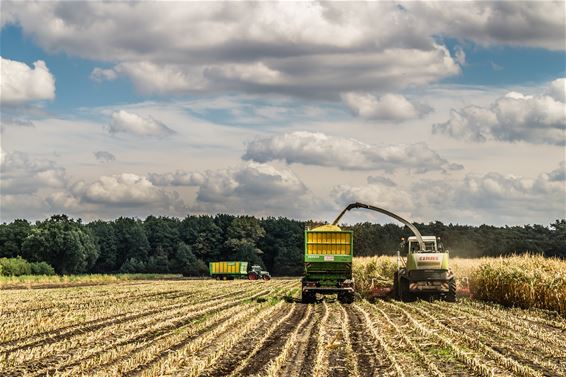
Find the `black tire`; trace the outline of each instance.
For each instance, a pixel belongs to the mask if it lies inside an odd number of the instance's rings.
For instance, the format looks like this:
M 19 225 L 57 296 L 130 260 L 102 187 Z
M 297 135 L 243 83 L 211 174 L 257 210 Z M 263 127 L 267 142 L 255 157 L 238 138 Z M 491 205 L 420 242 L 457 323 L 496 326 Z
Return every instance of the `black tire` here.
M 248 280 L 258 280 L 259 278 L 259 276 L 254 272 L 249 272 L 248 275 Z
M 314 303 L 316 300 L 316 294 L 315 292 L 303 291 L 302 293 L 301 302 L 305 304 L 307 304 Z
M 399 276 L 398 271 L 396 271 L 394 272 L 393 283 L 393 296 L 396 300 L 400 300 L 401 299 L 400 294 L 399 284 L 398 277 Z
M 354 293 L 348 292 L 339 292 L 337 296 L 339 302 L 343 304 L 351 304 L 354 302 L 355 298 L 355 297 Z
M 401 276 L 400 280 L 400 284 L 399 288 L 400 294 L 400 300 L 406 302 L 411 302 L 416 300 L 416 295 L 413 293 L 409 291 L 409 280 Z
M 453 276 L 449 281 L 449 291 L 445 298 L 446 301 L 449 302 L 456 302 L 456 288 L 457 290 L 456 284 L 456 280 Z

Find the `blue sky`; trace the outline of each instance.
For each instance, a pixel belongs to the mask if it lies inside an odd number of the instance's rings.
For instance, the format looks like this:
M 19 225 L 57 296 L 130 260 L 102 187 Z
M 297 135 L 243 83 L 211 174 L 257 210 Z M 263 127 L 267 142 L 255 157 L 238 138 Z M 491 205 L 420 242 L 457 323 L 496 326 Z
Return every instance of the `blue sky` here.
M 412 2 L 363 4 L 321 3 L 82 3 L 54 2 L 3 2 L 1 43 L 2 85 L 0 221 L 22 217 L 36 219 L 63 212 L 86 219 L 221 212 L 326 219 L 349 201 L 362 200 L 396 210 L 415 220 L 498 224 L 549 223 L 566 216 L 565 159 L 565 22 L 562 2 L 466 2 L 450 8 L 435 2 Z M 350 221 L 369 219 L 362 215 Z

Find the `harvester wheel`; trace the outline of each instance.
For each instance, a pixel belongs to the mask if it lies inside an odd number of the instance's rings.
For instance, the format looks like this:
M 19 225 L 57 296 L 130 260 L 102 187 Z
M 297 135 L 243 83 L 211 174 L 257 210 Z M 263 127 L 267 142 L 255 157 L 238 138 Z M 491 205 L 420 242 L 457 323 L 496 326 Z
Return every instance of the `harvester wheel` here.
M 401 301 L 407 302 L 411 302 L 416 300 L 415 294 L 411 293 L 409 289 L 409 280 L 405 278 L 401 277 L 399 287 L 399 297 Z
M 445 298 L 447 302 L 456 302 L 456 281 L 455 277 L 452 277 L 449 281 L 449 291 Z

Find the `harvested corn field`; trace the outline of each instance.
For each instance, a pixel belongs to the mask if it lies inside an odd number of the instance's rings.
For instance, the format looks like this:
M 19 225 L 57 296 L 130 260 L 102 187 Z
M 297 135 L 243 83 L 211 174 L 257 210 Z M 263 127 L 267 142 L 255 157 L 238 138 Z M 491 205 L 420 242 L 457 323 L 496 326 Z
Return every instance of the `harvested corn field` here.
M 196 376 L 488 376 L 566 376 L 566 319 L 542 311 L 511 309 L 464 299 L 455 304 L 440 302 L 357 301 L 350 305 L 339 303 L 330 296 L 313 304 L 300 304 L 299 279 L 261 282 L 194 280 L 136 281 L 88 287 L 1 291 L 0 342 L 0 376 L 70 376 L 85 375 L 108 376 L 154 376 L 161 375 Z

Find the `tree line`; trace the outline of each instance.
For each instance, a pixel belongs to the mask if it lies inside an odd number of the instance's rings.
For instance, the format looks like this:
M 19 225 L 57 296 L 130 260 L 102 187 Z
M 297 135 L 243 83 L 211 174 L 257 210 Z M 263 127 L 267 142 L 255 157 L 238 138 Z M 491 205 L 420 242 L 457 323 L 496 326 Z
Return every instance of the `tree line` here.
M 145 220 L 123 217 L 110 221 L 99 220 L 88 223 L 62 215 L 56 215 L 34 224 L 22 219 L 0 225 L 0 258 L 21 258 L 32 263 L 46 262 L 59 274 L 102 273 L 174 273 L 189 276 L 207 275 L 209 262 L 223 260 L 241 260 L 260 265 L 275 275 L 300 275 L 303 269 L 304 229 L 321 224 L 311 221 L 304 222 L 285 218 L 260 218 L 220 214 L 215 216 L 199 216 L 189 215 L 183 218 L 149 216 Z M 513 253 L 531 252 L 566 258 L 566 220 L 561 219 L 548 226 L 532 225 L 510 227 L 453 225 L 436 222 L 425 224 L 415 224 L 422 234 L 439 236 L 453 255 L 463 257 L 497 256 Z M 394 254 L 402 237 L 411 236 L 408 228 L 394 224 L 359 223 L 345 228 L 354 230 L 354 255 L 361 256 Z

